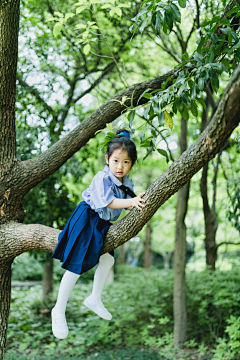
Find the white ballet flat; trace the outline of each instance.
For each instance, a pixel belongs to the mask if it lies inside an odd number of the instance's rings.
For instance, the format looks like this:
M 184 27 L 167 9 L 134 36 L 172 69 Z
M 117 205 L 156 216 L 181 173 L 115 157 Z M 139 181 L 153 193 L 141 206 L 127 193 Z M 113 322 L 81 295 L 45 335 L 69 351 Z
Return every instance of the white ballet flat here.
M 53 308 L 51 313 L 52 319 L 52 331 L 55 337 L 60 339 L 64 339 L 67 337 L 68 333 L 68 328 L 66 320 L 66 318 L 64 318 L 56 319 L 55 308 Z
M 90 296 L 85 299 L 84 304 L 84 305 L 97 314 L 97 315 L 106 320 L 111 320 L 112 318 L 112 316 L 110 312 L 105 308 L 103 304 L 98 302 L 90 295 Z

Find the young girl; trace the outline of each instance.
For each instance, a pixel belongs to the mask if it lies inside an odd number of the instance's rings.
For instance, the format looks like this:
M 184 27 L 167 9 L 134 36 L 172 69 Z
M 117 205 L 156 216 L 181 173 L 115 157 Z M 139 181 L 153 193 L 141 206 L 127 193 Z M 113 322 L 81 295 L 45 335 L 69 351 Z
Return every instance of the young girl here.
M 137 160 L 136 146 L 130 138 L 129 132 L 125 130 L 118 130 L 115 137 L 109 142 L 106 155 L 105 156 L 107 164 L 103 170 L 97 173 L 89 187 L 82 194 L 83 200 L 77 207 L 67 222 L 63 231 L 59 234 L 58 243 L 51 257 L 58 259 L 63 263 L 62 267 L 67 270 L 64 275 L 61 281 L 56 305 L 52 310 L 52 329 L 53 333 L 57 338 L 62 339 L 66 338 L 68 334 L 68 329 L 65 314 L 66 307 L 68 299 L 79 276 L 92 268 L 99 262 L 94 278 L 92 293 L 84 300 L 84 305 L 104 319 L 111 320 L 112 316 L 104 306 L 101 299 L 103 288 L 109 272 L 114 263 L 114 252 L 106 253 L 100 256 L 106 234 L 111 224 L 110 221 L 115 221 L 119 216 L 123 208 L 130 209 L 134 207 L 142 210 L 145 200 L 141 198 L 145 193 L 136 196 L 133 191 L 133 182 L 127 175 L 131 168 Z

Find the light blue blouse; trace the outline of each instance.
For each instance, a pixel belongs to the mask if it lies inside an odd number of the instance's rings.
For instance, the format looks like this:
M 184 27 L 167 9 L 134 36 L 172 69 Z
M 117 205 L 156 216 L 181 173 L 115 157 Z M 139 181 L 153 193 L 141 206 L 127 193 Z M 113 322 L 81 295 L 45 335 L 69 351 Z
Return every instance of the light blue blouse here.
M 115 185 L 124 185 L 128 187 L 133 191 L 134 185 L 133 181 L 126 174 L 123 178 L 123 183 L 120 182 L 111 172 L 107 164 L 102 171 L 99 171 L 94 177 L 89 187 L 82 193 L 82 197 L 85 202 L 90 205 L 91 208 L 98 213 L 99 217 L 105 220 L 110 221 L 116 221 L 121 213 L 122 209 L 113 209 L 106 207 L 116 198 L 124 198 L 124 192 Z M 128 194 L 126 198 L 131 198 Z

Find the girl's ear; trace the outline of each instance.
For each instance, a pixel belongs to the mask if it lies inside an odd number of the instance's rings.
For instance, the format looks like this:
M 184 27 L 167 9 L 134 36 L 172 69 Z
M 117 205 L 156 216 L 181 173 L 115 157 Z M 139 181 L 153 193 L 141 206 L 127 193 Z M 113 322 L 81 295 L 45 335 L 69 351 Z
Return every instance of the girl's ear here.
M 109 155 L 105 154 L 105 157 L 107 165 L 108 165 L 108 156 Z

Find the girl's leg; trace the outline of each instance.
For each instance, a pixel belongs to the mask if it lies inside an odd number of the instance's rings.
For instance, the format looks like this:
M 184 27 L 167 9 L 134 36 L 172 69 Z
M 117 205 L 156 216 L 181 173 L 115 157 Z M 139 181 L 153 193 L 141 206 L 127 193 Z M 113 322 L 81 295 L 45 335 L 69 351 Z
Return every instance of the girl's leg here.
M 95 273 L 94 278 L 93 287 L 91 295 L 84 301 L 84 305 L 91 309 L 93 311 L 101 317 L 107 320 L 111 320 L 112 316 L 104 306 L 101 299 L 102 292 L 107 278 L 110 270 L 114 263 L 114 257 L 108 253 L 101 255 L 99 260 L 99 264 Z
M 52 326 L 53 334 L 58 338 L 63 339 L 67 337 L 68 333 L 68 329 L 65 314 L 67 302 L 74 287 L 79 277 L 79 275 L 68 271 L 66 271 L 62 278 L 60 285 L 59 290 L 57 301 L 55 306 L 52 310 Z

